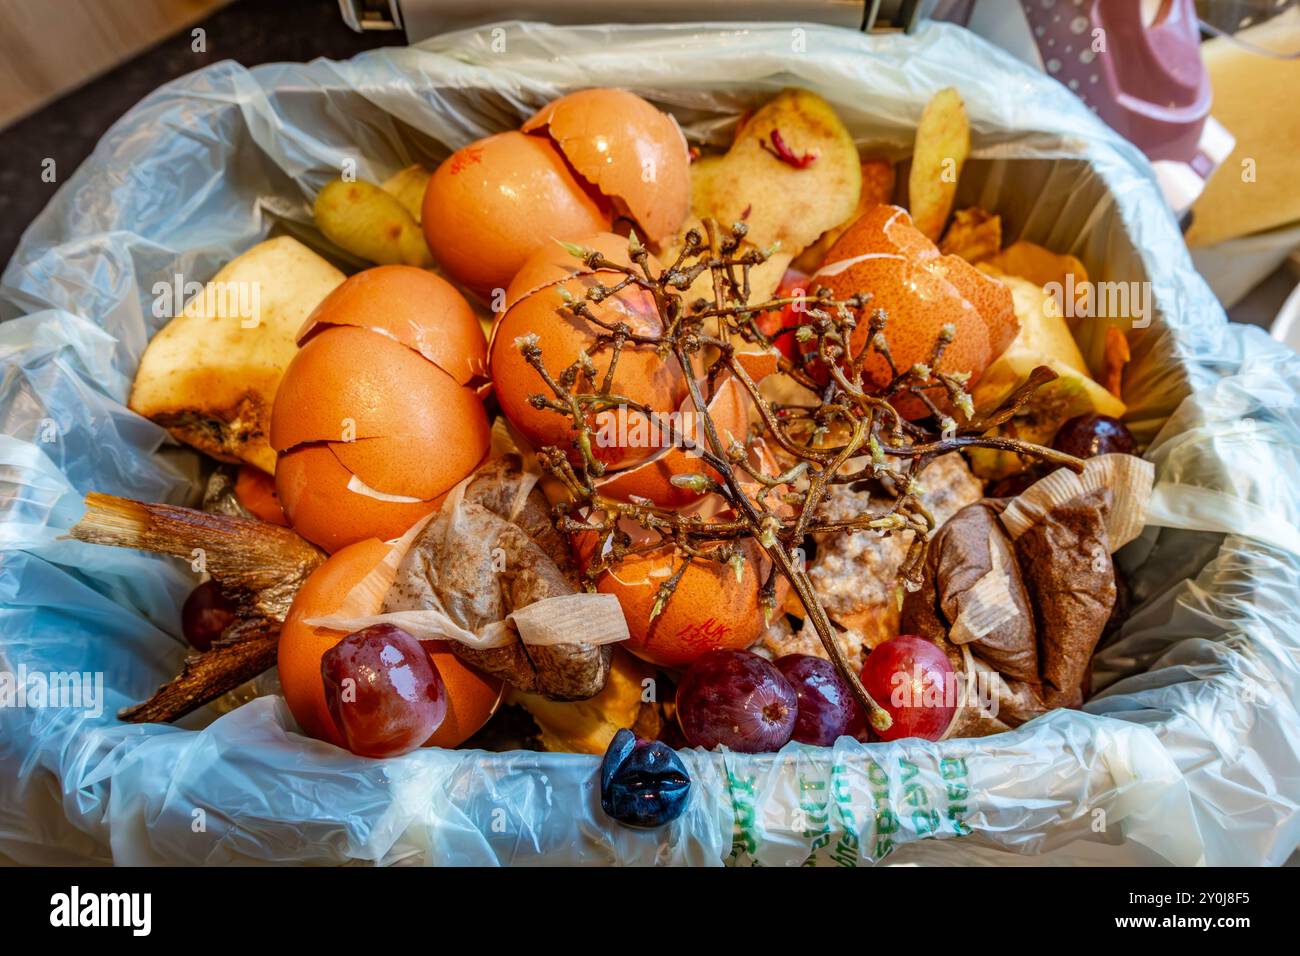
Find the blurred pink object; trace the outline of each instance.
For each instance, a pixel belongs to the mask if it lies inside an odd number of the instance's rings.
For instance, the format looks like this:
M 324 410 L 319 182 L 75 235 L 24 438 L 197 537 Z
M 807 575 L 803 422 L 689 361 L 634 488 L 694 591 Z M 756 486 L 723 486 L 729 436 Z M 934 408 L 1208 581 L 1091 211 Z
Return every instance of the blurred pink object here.
M 1210 84 L 1199 55 L 1200 36 L 1193 0 L 1163 0 L 1150 23 L 1145 22 L 1142 4 L 1134 0 L 1023 0 L 1022 4 L 1046 71 L 1072 90 L 1104 120 L 1153 159 L 1193 162 L 1211 104 Z

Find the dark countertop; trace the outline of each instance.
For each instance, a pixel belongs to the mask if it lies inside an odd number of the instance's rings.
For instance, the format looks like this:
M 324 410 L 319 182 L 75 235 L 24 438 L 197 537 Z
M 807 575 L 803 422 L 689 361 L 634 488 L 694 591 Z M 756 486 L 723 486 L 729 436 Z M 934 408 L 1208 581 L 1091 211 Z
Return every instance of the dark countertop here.
M 305 61 L 320 57 L 342 60 L 362 51 L 382 46 L 405 44 L 402 32 L 355 33 L 343 23 L 336 0 L 239 0 L 55 101 L 0 132 L 0 263 L 7 263 L 23 231 L 91 151 L 108 128 L 135 103 L 162 84 L 213 63 L 230 58 L 246 66 L 278 61 Z M 206 53 L 192 51 L 190 30 L 200 26 L 206 30 Z M 43 163 L 53 158 L 58 181 L 50 184 L 42 180 Z

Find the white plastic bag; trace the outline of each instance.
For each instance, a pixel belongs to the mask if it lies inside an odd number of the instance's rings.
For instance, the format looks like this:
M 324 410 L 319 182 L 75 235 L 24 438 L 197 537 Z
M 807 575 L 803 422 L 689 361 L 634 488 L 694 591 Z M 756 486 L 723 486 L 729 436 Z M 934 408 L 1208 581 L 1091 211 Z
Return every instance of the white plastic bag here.
M 1300 534 L 1300 496 L 1293 485 L 1300 445 L 1300 360 L 1252 330 L 1231 327 L 1191 263 L 1146 162 L 1059 85 L 957 28 L 930 24 L 914 35 L 869 35 L 805 25 L 554 28 L 509 23 L 349 60 L 245 68 L 222 62 L 158 89 L 118 122 L 29 230 L 0 282 L 0 306 L 14 319 L 0 328 L 0 671 L 102 673 L 102 715 L 73 708 L 0 708 L 0 854 L 19 862 L 216 863 L 228 862 L 850 864 L 874 862 L 1281 863 L 1300 842 Z M 1096 660 L 1097 696 L 1080 712 L 1057 711 L 998 738 L 802 748 L 759 757 L 683 752 L 694 786 L 688 811 L 665 831 L 630 831 L 600 812 L 593 756 L 425 750 L 385 762 L 360 758 L 299 734 L 281 698 L 267 695 L 218 717 L 211 707 L 174 727 L 121 725 L 112 715 L 174 673 L 184 651 L 174 623 L 193 576 L 167 559 L 56 540 L 76 520 L 86 490 L 177 502 L 192 494 L 193 454 L 164 447 L 166 434 L 122 407 L 144 344 L 162 323 L 151 312 L 154 282 L 207 278 L 281 220 L 310 231 L 310 200 L 349 158 L 372 180 L 515 124 L 561 90 L 592 85 L 626 85 L 674 112 L 692 137 L 720 142 L 745 107 L 794 83 L 827 96 L 862 145 L 904 155 L 925 102 L 938 87 L 958 86 L 971 114 L 975 148 L 957 200 L 999 210 L 1007 232 L 1080 256 L 1095 279 L 1152 282 L 1157 309 L 1149 327 L 1129 331 L 1134 361 L 1125 378 L 1132 423 L 1158 468 L 1154 524 L 1119 555 L 1139 602 L 1121 634 Z M 1079 334 L 1086 356 L 1099 359 L 1103 326 L 1084 324 Z

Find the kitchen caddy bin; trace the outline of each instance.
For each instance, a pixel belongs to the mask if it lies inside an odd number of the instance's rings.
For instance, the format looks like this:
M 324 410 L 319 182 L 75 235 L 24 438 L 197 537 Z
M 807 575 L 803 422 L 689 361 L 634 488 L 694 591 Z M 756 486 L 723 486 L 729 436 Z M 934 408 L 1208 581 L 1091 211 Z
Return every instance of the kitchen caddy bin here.
M 0 671 L 103 673 L 103 709 L 0 708 L 0 856 L 22 863 L 306 863 L 861 864 L 887 862 L 1281 864 L 1300 843 L 1300 491 L 1300 359 L 1256 329 L 1232 327 L 1192 264 L 1146 160 L 1060 85 L 954 26 L 928 23 L 914 34 L 871 35 L 799 24 L 558 28 L 509 22 L 339 61 L 245 67 L 221 62 L 161 87 L 119 120 L 28 230 L 2 278 L 0 351 Z M 243 707 L 210 707 L 175 726 L 120 724 L 113 715 L 172 675 L 186 651 L 174 623 L 194 575 L 177 561 L 63 540 L 90 489 L 147 500 L 193 502 L 198 458 L 123 406 L 140 353 L 165 320 L 153 316 L 154 284 L 203 279 L 276 228 L 311 235 L 311 199 L 349 158 L 372 181 L 517 123 L 559 92 L 595 85 L 626 86 L 673 113 L 693 140 L 722 143 L 745 108 L 790 85 L 826 96 L 862 146 L 906 156 L 923 106 L 939 87 L 957 86 L 970 112 L 974 148 L 957 201 L 1000 211 L 1006 232 L 1080 257 L 1095 280 L 1151 283 L 1153 312 L 1125 328 L 1134 358 L 1124 380 L 1130 423 L 1157 469 L 1148 528 L 1118 556 L 1135 596 L 1131 616 L 1094 661 L 1094 695 L 1081 711 L 1057 711 L 996 738 L 786 749 L 764 756 L 682 752 L 695 784 L 687 812 L 665 830 L 631 831 L 600 812 L 594 756 L 423 750 L 394 760 L 367 760 L 300 735 L 269 674 Z M 1081 325 L 1084 354 L 1099 361 L 1105 323 Z

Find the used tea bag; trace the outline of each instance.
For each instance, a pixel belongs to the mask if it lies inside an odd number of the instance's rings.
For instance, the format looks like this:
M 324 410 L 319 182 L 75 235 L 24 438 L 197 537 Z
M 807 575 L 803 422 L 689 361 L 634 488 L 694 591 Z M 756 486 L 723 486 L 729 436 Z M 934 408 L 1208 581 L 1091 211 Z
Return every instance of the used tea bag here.
M 1082 702 L 1082 682 L 1093 652 L 1116 601 L 1115 577 L 1102 514 L 1111 502 L 1108 489 L 1095 489 L 1047 511 L 1015 540 L 1016 553 L 1030 591 L 1041 652 L 1040 670 L 1044 703 L 1049 707 L 1078 707 Z
M 1081 475 L 1060 468 L 1013 499 L 985 500 L 966 507 L 941 528 L 931 543 L 920 589 L 906 596 L 901 615 L 901 630 L 932 639 L 947 651 L 955 669 L 966 675 L 966 691 L 948 735 L 978 735 L 1012 727 L 1053 707 L 1079 707 L 1091 658 L 1114 607 L 1117 592 L 1111 554 L 1141 531 L 1153 480 L 1154 467 L 1136 456 L 1112 454 L 1090 459 Z
M 627 626 L 617 599 L 609 595 L 585 593 L 578 588 L 563 540 L 550 524 L 547 502 L 532 477 L 523 471 L 518 456 L 510 455 L 489 461 L 449 493 L 438 513 L 411 528 L 409 546 L 390 574 L 380 613 L 360 616 L 337 614 L 308 620 L 314 625 L 349 631 L 381 622 L 397 625 L 421 640 L 447 641 L 450 649 L 459 657 L 521 691 L 559 701 L 585 700 L 599 693 L 607 681 L 613 644 L 628 639 Z
M 1035 683 L 1039 678 L 1033 614 L 1011 542 L 998 521 L 1002 502 L 984 500 L 965 507 L 939 529 L 930 544 L 922 589 L 904 601 L 902 633 L 914 633 L 932 640 L 944 638 L 956 645 L 965 645 L 1008 677 Z

